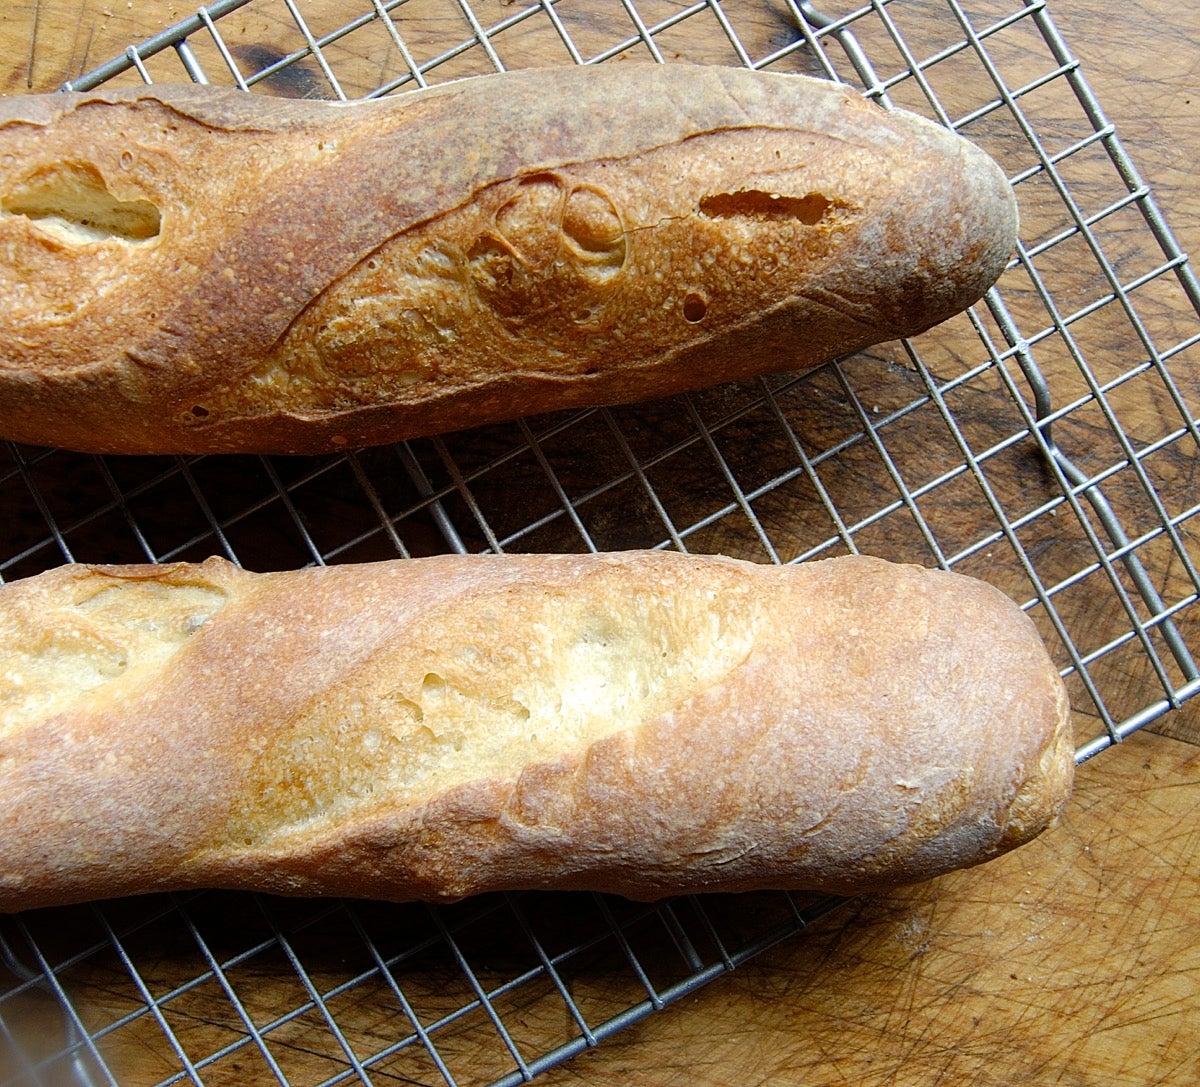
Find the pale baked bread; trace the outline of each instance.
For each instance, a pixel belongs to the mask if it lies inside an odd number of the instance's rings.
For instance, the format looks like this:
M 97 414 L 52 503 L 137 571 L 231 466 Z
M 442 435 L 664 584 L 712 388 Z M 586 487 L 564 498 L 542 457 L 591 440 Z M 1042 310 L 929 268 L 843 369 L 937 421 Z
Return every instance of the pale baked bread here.
M 921 879 L 984 860 L 1028 840 L 1052 822 L 1067 798 L 1074 765 L 1066 693 L 1031 621 L 1001 593 L 976 580 L 861 557 L 784 568 L 653 551 L 587 556 L 454 556 L 266 574 L 248 574 L 222 560 L 158 567 L 66 567 L 0 588 L 0 910 L 165 889 L 210 886 L 396 899 L 447 899 L 500 888 L 594 888 L 646 899 L 684 891 L 805 888 L 846 894 Z
M 229 90 L 165 87 L 0 99 L 0 437 L 90 451 L 136 453 L 249 451 L 313 453 L 451 430 L 548 410 L 641 400 L 772 371 L 801 369 L 878 342 L 918 333 L 968 307 L 996 280 L 1013 251 L 1016 201 L 999 166 L 967 140 L 913 115 L 886 111 L 838 85 L 802 77 L 714 67 L 627 64 L 505 73 L 355 105 L 276 99 Z

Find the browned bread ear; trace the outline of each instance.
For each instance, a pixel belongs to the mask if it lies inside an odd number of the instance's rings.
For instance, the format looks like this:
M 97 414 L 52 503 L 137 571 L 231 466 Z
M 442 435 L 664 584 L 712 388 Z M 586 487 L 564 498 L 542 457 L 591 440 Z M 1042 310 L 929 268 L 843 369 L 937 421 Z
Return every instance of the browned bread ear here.
M 0 437 L 91 451 L 134 453 L 250 451 L 312 453 L 452 430 L 552 409 L 640 400 L 773 371 L 805 368 L 874 343 L 921 332 L 975 302 L 1002 272 L 1015 243 L 1016 205 L 1001 169 L 968 141 L 911 114 L 886 111 L 831 82 L 717 67 L 622 65 L 518 72 L 468 79 L 395 98 L 343 105 L 189 87 L 166 87 L 0 100 Z

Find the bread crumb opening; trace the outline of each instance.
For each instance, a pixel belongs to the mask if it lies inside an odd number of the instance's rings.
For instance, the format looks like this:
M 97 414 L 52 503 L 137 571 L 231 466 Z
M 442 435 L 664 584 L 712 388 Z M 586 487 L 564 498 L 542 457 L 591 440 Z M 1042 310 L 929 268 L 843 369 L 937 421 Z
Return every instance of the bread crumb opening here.
M 684 318 L 690 323 L 698 323 L 703 320 L 707 313 L 707 303 L 703 297 L 692 292 L 685 297 L 682 310 Z
M 97 169 L 87 163 L 59 163 L 37 173 L 12 192 L 0 197 L 0 208 L 9 215 L 22 216 L 34 221 L 44 230 L 60 240 L 73 244 L 82 244 L 115 238 L 132 244 L 145 243 L 161 233 L 161 211 L 153 203 L 140 199 L 125 201 L 111 193 Z
M 817 225 L 824 218 L 832 203 L 827 197 L 818 192 L 811 192 L 799 198 L 761 190 L 748 189 L 739 191 L 713 194 L 702 198 L 699 206 L 702 213 L 710 218 L 725 219 L 738 217 L 758 219 L 794 219 L 806 225 Z

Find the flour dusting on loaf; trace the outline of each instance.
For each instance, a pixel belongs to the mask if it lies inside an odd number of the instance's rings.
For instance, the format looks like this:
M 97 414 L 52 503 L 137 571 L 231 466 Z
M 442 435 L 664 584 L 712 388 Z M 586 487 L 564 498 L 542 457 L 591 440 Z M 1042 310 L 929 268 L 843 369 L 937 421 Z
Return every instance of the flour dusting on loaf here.
M 217 886 L 287 893 L 440 900 L 506 888 L 592 888 L 648 899 L 687 891 L 805 888 L 842 894 L 894 885 L 980 862 L 1026 841 L 1052 823 L 1068 796 L 1074 763 L 1065 689 L 1030 620 L 1000 592 L 966 577 L 856 557 L 784 567 L 658 552 L 581 556 L 451 556 L 254 575 L 217 558 L 199 565 L 66 567 L 0 587 L 0 908 L 7 910 L 172 888 Z
M 544 411 L 642 400 L 774 371 L 803 369 L 875 343 L 919 333 L 975 303 L 1000 275 L 1015 248 L 1017 208 L 1005 175 L 988 155 L 957 134 L 903 111 L 887 111 L 834 83 L 797 76 L 707 66 L 622 64 L 502 73 L 353 105 L 291 100 L 210 88 L 164 86 L 0 99 L 0 437 L 90 451 L 122 453 L 319 452 L 448 431 Z

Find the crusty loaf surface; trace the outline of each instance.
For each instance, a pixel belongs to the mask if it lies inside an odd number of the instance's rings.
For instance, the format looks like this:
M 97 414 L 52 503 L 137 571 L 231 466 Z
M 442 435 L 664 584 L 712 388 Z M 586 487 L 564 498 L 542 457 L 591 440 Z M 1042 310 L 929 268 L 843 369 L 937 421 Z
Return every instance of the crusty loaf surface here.
M 998 591 L 966 577 L 854 556 L 784 568 L 654 551 L 579 556 L 452 556 L 255 575 L 216 558 L 197 565 L 102 567 L 70 565 L 0 589 L 0 910 L 173 888 L 216 886 L 284 893 L 442 900 L 503 888 L 592 888 L 645 898 L 690 891 L 803 888 L 846 894 L 921 879 L 984 860 L 1028 840 L 1052 822 L 1068 796 L 1074 763 L 1065 690 L 1029 618 Z
M 0 437 L 104 453 L 319 452 L 441 432 L 561 408 L 641 400 L 772 371 L 805 368 L 870 344 L 921 332 L 975 302 L 1000 274 L 1015 245 L 1016 202 L 1000 168 L 970 142 L 911 114 L 888 112 L 833 83 L 797 76 L 688 65 L 614 65 L 504 73 L 354 105 L 277 99 L 211 88 L 165 86 L 0 100 Z

